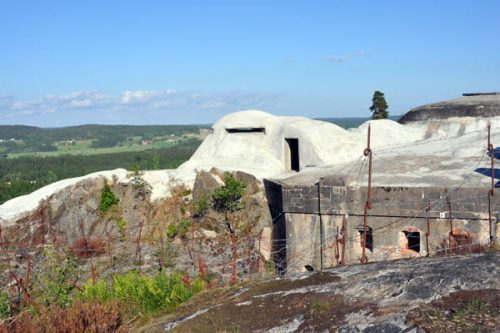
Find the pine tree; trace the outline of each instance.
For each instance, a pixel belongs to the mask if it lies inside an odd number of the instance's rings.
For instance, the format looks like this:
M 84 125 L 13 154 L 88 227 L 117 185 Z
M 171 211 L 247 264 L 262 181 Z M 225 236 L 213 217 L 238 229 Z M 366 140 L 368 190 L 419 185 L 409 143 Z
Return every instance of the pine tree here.
M 372 119 L 376 120 L 377 119 L 387 119 L 389 115 L 388 109 L 388 105 L 386 101 L 383 93 L 378 90 L 374 92 L 372 99 L 372 106 L 368 109 L 373 113 L 372 118 Z

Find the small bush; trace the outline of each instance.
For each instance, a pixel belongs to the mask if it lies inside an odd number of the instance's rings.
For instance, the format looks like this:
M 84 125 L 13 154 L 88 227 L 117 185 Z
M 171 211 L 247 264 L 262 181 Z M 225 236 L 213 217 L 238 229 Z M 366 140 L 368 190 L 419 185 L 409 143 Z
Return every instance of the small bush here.
M 51 247 L 45 250 L 44 256 L 46 260 L 42 266 L 40 273 L 34 276 L 32 287 L 32 299 L 38 298 L 46 305 L 57 305 L 65 308 L 71 304 L 76 282 L 80 275 L 77 262 L 71 254 L 62 251 L 58 251 Z
M 175 274 L 169 276 L 164 273 L 159 273 L 153 276 L 149 276 L 141 275 L 133 270 L 124 275 L 115 275 L 113 279 L 113 285 L 110 286 L 100 281 L 94 285 L 90 282 L 83 286 L 82 291 L 79 298 L 85 301 L 103 301 L 111 299 L 117 300 L 127 305 L 130 311 L 140 311 L 145 314 L 153 314 L 159 311 L 173 311 L 180 304 L 190 299 L 192 295 L 202 290 L 204 286 L 203 282 L 198 280 L 192 282 L 189 286 L 184 283 L 181 275 Z
M 120 235 L 120 239 L 122 242 L 125 238 L 126 234 L 125 235 L 126 229 L 126 224 L 127 224 L 123 217 L 116 222 L 116 224 L 117 228 Z
M 59 333 L 75 332 L 98 333 L 125 332 L 122 323 L 119 304 L 115 302 L 103 303 L 89 302 L 87 303 L 76 303 L 70 307 L 66 308 L 62 308 L 58 306 L 52 306 L 44 309 L 39 315 L 35 316 L 25 312 L 21 314 L 14 320 L 10 323 L 5 323 L 0 325 L 0 332 L 25 333 L 25 332 L 38 333 L 46 332 Z
M 246 185 L 243 183 L 237 180 L 231 174 L 227 174 L 224 178 L 224 185 L 216 189 L 215 190 L 212 196 L 212 206 L 215 210 L 223 212 L 227 211 L 232 212 L 241 209 L 241 203 L 240 201 L 243 196 L 245 192 Z
M 101 212 L 104 213 L 108 211 L 112 206 L 116 205 L 119 201 L 119 200 L 114 194 L 107 183 L 105 183 L 101 191 L 101 195 L 99 207 Z
M 110 300 L 113 296 L 113 292 L 111 288 L 107 285 L 106 281 L 102 279 L 98 280 L 95 284 L 93 282 L 91 278 L 88 282 L 81 287 L 80 295 L 77 295 L 77 298 L 83 301 L 92 301 L 104 302 Z
M 4 319 L 9 317 L 11 313 L 11 302 L 9 297 L 6 293 L 2 292 L 0 294 L 0 319 Z
M 167 226 L 167 232 L 166 230 L 167 235 L 169 238 L 173 238 L 177 235 L 179 231 L 176 225 L 175 224 L 171 224 Z
M 210 203 L 208 195 L 202 194 L 198 200 L 194 203 L 194 216 L 197 217 L 204 217 L 210 207 Z
M 179 224 L 179 233 L 181 237 L 184 237 L 187 232 L 188 232 L 190 227 L 191 227 L 191 221 L 187 219 L 182 219 Z
M 136 198 L 140 198 L 144 200 L 152 191 L 152 186 L 145 180 L 141 177 L 139 176 L 135 176 L 132 182 L 133 184 L 133 188 L 135 192 L 135 196 Z
M 101 255 L 105 252 L 106 244 L 104 240 L 100 239 L 92 239 L 82 238 L 84 239 L 79 239 L 75 241 L 75 242 L 71 247 L 71 253 L 78 258 L 86 259 L 97 256 Z
M 191 227 L 191 221 L 187 219 L 183 219 L 178 223 L 180 224 L 171 224 L 167 226 L 167 228 L 166 232 L 168 237 L 170 238 L 174 238 L 178 235 L 183 238 L 187 233 L 188 232 L 190 227 Z
M 189 196 L 192 192 L 192 190 L 190 189 L 186 189 L 181 192 L 181 197 Z

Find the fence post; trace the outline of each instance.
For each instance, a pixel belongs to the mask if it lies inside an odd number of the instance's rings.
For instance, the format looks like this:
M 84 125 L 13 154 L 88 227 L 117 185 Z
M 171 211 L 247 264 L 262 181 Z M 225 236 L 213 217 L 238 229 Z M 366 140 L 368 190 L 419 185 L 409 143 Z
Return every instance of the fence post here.
M 363 154 L 369 158 L 368 179 L 367 198 L 364 209 L 364 217 L 362 241 L 362 255 L 360 259 L 360 263 L 367 263 L 366 250 L 366 243 L 368 214 L 368 210 L 372 208 L 371 197 L 371 189 L 372 167 L 372 151 L 370 147 L 371 129 L 371 123 L 368 127 L 367 148 L 366 147 Z
M 488 193 L 488 204 L 489 222 L 490 244 L 492 246 L 494 246 L 496 242 L 496 221 L 493 221 L 491 208 L 492 202 L 493 196 L 494 198 L 495 186 L 494 181 L 495 177 L 494 160 L 494 148 L 491 142 L 491 124 L 488 124 L 488 139 L 487 148 L 490 156 L 491 172 L 491 188 Z
M 427 212 L 426 223 L 426 234 L 425 232 L 426 240 L 426 256 L 429 257 L 429 245 L 430 227 L 430 215 L 431 205 L 430 200 L 427 205 L 426 212 Z
M 143 223 L 143 219 L 141 218 L 140 218 L 138 235 L 136 241 L 136 251 L 134 261 L 140 265 L 141 265 L 142 258 L 141 255 L 141 246 L 140 244 L 141 240 Z
M 453 221 L 452 217 L 451 204 L 448 193 L 448 189 L 446 187 L 445 189 L 445 193 L 447 193 L 446 202 L 447 202 L 449 217 L 449 225 L 450 231 L 449 231 L 448 250 L 449 254 L 451 254 L 452 241 L 453 237 Z

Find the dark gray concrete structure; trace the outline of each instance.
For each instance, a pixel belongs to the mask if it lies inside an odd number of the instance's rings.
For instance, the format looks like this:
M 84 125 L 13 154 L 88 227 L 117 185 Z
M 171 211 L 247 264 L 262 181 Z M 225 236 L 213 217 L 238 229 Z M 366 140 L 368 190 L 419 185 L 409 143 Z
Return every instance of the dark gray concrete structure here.
M 490 238 L 490 228 L 488 214 L 488 189 L 483 187 L 442 188 L 438 187 L 374 187 L 372 191 L 372 208 L 368 212 L 367 244 L 366 255 L 369 261 L 374 261 L 431 255 L 452 247 L 456 253 L 488 242 Z M 361 256 L 364 213 L 367 189 L 344 186 L 340 178 L 326 177 L 319 179 L 318 183 L 307 185 L 293 185 L 284 180 L 265 180 L 266 191 L 273 218 L 274 232 L 274 250 L 276 266 L 283 271 L 290 272 L 303 271 L 306 264 L 318 269 L 335 266 L 341 262 L 348 263 L 358 263 Z M 495 195 L 493 200 L 495 226 L 500 207 L 500 195 Z M 345 253 L 342 253 L 342 244 L 345 240 Z M 427 207 L 430 202 L 431 210 L 427 213 Z

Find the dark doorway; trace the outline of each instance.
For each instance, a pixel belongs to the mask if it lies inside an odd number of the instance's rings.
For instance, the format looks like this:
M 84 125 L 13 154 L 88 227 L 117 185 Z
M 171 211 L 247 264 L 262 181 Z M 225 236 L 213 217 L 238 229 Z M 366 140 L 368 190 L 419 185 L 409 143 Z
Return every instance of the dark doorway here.
M 366 237 L 366 249 L 370 250 L 372 253 L 374 248 L 373 234 L 373 230 L 371 227 L 367 226 L 366 232 L 367 230 Z M 363 246 L 363 237 L 364 229 L 363 225 L 359 225 L 354 228 L 359 232 L 360 236 L 360 244 L 362 248 Z
M 296 171 L 300 171 L 299 154 L 299 143 L 298 139 L 294 138 L 285 138 L 286 143 L 285 152 L 285 161 L 287 169 L 290 170 Z
M 411 250 L 416 251 L 414 252 L 420 253 L 420 232 L 416 231 L 404 231 L 405 237 L 407 238 L 408 242 L 408 249 Z

